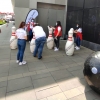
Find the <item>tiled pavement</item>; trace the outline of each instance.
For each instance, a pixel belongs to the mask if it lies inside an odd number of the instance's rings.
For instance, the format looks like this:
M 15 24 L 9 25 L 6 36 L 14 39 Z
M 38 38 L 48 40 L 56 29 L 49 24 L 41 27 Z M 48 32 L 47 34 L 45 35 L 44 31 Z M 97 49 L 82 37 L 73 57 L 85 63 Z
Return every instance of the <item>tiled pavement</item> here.
M 93 91 L 91 89 L 87 84 L 84 78 L 83 73 L 84 62 L 85 60 L 93 51 L 83 47 L 82 46 L 80 51 L 75 51 L 75 52 L 74 56 L 66 56 L 65 53 L 64 49 L 65 41 L 61 41 L 60 47 L 61 45 L 60 51 L 56 52 L 47 49 L 46 44 L 43 53 L 43 59 L 41 60 L 36 59 L 38 58 L 34 58 L 30 52 L 29 47 L 29 43 L 27 43 L 24 59 L 28 62 L 27 65 L 19 66 L 15 63 L 17 50 L 10 50 L 9 44 L 9 40 L 11 35 L 11 24 L 8 26 L 10 27 L 2 26 L 2 34 L 0 34 L 0 100 L 100 100 L 100 96 L 98 95 Z

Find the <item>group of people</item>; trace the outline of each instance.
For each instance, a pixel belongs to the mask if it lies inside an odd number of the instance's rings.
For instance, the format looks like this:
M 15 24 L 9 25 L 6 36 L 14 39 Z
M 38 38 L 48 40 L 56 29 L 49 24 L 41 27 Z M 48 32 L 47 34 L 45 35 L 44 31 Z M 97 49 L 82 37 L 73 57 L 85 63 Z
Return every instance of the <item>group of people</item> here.
M 27 27 L 28 32 L 29 30 L 29 43 L 33 37 L 34 34 L 35 38 L 35 49 L 33 53 L 34 58 L 35 57 L 38 57 L 38 59 L 41 59 L 42 57 L 43 48 L 46 41 L 46 34 L 42 27 L 42 26 L 39 25 L 39 23 L 34 23 L 34 19 L 32 19 L 32 21 Z M 16 63 L 20 63 L 18 64 L 21 65 L 28 63 L 27 62 L 23 60 L 24 53 L 26 45 L 26 41 L 28 38 L 27 39 L 27 34 L 26 29 L 25 31 L 26 26 L 25 22 L 21 22 L 20 26 L 19 27 L 16 31 L 16 37 L 18 40 L 18 44 L 17 42 L 18 48 L 17 59 Z M 55 44 L 54 51 L 58 51 L 59 49 L 60 38 L 62 35 L 62 29 L 61 22 L 59 21 L 57 21 L 55 26 L 53 28 L 51 25 L 51 27 L 53 30 L 54 40 Z M 78 25 L 80 24 L 77 24 L 76 29 L 75 28 L 74 32 L 76 36 L 76 50 L 79 50 L 80 48 L 80 43 L 82 39 L 82 28 Z
M 42 27 L 42 26 L 39 25 L 39 23 L 34 23 L 30 24 L 27 28 L 27 29 L 29 32 L 29 42 L 30 42 L 34 34 L 35 38 L 35 49 L 33 53 L 34 58 L 35 57 L 38 57 L 38 59 L 42 59 L 42 54 L 44 45 L 46 41 L 46 34 Z M 25 29 L 26 25 L 25 26 L 25 22 L 21 22 L 20 26 L 19 27 L 16 31 L 16 37 L 18 40 L 18 44 L 17 42 L 18 48 L 17 59 L 16 63 L 20 63 L 18 64 L 21 65 L 28 63 L 27 62 L 23 60 L 24 53 L 26 45 L 26 40 L 28 39 L 27 37 L 27 33 Z M 55 26 L 53 27 L 51 26 L 53 30 L 54 36 L 54 40 L 55 44 L 54 51 L 58 51 L 59 50 L 59 46 L 60 38 L 62 35 L 62 29 L 61 22 L 59 21 L 57 21 Z

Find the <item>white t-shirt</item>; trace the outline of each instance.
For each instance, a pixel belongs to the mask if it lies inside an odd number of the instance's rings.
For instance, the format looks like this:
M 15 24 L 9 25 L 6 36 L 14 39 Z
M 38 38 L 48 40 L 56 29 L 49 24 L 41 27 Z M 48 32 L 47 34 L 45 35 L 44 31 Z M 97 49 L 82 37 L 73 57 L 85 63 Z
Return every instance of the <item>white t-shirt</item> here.
M 59 31 L 61 31 L 61 27 L 59 25 L 58 30 Z
M 76 31 L 82 33 L 82 28 L 80 28 Z
M 27 34 L 25 30 L 21 28 L 20 28 L 16 30 L 16 35 L 18 39 L 25 39 L 25 36 L 27 36 Z
M 41 26 L 37 26 L 33 27 L 33 30 L 32 30 L 34 34 L 36 39 L 42 37 L 46 37 L 46 34 Z

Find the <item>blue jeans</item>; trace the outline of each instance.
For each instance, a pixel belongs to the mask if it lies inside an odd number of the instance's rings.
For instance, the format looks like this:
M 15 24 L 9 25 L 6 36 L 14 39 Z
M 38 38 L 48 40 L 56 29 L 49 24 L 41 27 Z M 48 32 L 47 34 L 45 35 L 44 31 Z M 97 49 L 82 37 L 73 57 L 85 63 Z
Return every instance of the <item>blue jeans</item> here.
M 19 62 L 22 62 L 23 60 L 24 53 L 26 45 L 26 40 L 22 39 L 18 39 L 18 44 L 17 42 L 18 47 L 17 60 L 19 60 Z
M 76 37 L 76 46 L 80 47 L 80 45 L 81 41 L 79 37 Z
M 36 56 L 38 52 L 38 58 L 41 58 L 42 57 L 42 53 L 44 45 L 46 41 L 46 37 L 41 37 L 35 40 L 35 46 L 36 44 L 35 49 L 33 55 Z

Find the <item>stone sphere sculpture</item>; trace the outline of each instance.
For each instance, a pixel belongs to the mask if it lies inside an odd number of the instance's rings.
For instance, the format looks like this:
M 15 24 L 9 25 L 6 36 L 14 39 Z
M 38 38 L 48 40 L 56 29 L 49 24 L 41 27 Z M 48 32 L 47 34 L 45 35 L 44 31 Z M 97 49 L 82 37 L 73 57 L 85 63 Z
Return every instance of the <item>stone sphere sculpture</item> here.
M 100 51 L 96 52 L 95 52 L 90 55 L 86 60 L 84 64 L 84 68 L 83 73 L 86 80 L 89 86 L 96 92 L 100 94 Z

